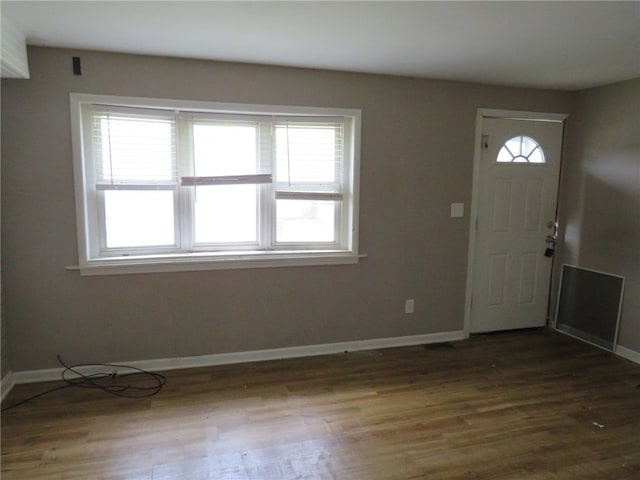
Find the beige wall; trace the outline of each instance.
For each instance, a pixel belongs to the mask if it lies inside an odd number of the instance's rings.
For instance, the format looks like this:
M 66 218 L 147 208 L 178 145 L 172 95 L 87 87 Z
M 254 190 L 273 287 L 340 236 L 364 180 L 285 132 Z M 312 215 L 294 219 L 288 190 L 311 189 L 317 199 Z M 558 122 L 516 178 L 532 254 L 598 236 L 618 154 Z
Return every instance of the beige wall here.
M 31 80 L 2 80 L 2 252 L 6 310 L 14 371 L 55 367 L 58 352 L 69 362 L 127 361 L 253 350 L 462 330 L 468 243 L 468 218 L 449 218 L 450 202 L 464 202 L 469 212 L 476 108 L 480 107 L 560 112 L 569 110 L 569 93 L 383 76 L 41 48 L 29 48 Z M 86 277 L 64 269 L 77 263 L 74 193 L 69 118 L 69 92 L 159 97 L 230 102 L 362 108 L 360 251 L 370 256 L 357 265 Z M 72 76 L 71 56 L 82 56 L 83 76 Z M 405 298 L 415 298 L 415 315 L 405 315 L 403 311 Z
M 567 122 L 560 193 L 559 212 L 561 241 L 556 266 L 566 263 L 626 277 L 625 290 L 619 336 L 619 345 L 640 353 L 640 79 L 616 84 L 575 93 L 572 100 L 571 115 Z
M 4 312 L 4 306 L 2 306 L 0 316 L 0 379 L 5 377 L 10 370 L 9 350 L 8 341 L 8 337 L 6 329 L 6 324 Z M 3 300 L 4 295 L 0 292 L 0 295 Z
M 9 352 L 8 338 L 5 318 L 4 299 L 4 295 L 2 287 L 1 258 L 0 254 L 0 379 L 3 379 L 11 371 L 10 367 Z M 1 224 L 0 226 L 0 246 L 1 244 Z M 1 185 L 0 187 L 0 199 L 1 197 Z M 0 177 L 0 184 L 1 182 L 1 175 Z M 0 250 L 1 252 L 1 245 Z
M 9 350 L 7 330 L 4 309 L 4 294 L 2 289 L 1 272 L 1 266 L 0 268 L 0 379 L 5 378 L 11 369 L 10 370 Z

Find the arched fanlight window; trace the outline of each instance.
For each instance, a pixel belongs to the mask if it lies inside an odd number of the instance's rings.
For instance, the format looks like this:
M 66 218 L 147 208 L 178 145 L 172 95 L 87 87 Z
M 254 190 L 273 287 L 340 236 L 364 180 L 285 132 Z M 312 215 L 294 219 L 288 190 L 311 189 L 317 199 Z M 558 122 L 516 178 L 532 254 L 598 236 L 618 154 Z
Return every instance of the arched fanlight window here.
M 506 141 L 498 153 L 496 161 L 499 163 L 522 163 L 545 164 L 545 157 L 541 147 L 533 138 L 526 136 L 516 136 Z

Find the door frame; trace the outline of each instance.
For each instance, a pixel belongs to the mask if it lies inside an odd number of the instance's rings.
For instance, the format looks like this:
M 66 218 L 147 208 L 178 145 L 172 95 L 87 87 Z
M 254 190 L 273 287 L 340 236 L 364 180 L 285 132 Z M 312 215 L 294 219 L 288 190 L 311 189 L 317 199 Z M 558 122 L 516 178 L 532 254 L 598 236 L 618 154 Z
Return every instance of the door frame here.
M 475 257 L 475 250 L 478 202 L 480 169 L 482 150 L 482 142 L 483 120 L 487 118 L 512 119 L 540 121 L 563 122 L 570 115 L 562 113 L 549 113 L 530 111 L 525 111 L 483 108 L 478 108 L 476 115 L 476 126 L 474 142 L 474 152 L 472 186 L 472 193 L 470 209 L 468 254 L 464 316 L 464 335 L 466 339 L 470 336 L 471 308 L 471 302 L 473 290 L 473 268 Z M 560 175 L 562 170 L 562 154 L 560 160 Z

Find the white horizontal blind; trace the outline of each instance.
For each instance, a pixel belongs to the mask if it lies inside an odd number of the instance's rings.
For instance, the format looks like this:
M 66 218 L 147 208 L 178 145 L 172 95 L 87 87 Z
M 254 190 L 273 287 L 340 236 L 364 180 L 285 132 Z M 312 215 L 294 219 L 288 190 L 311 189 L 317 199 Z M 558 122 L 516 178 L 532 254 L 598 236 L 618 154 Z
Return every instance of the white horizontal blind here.
M 344 122 L 282 121 L 274 123 L 274 144 L 276 173 L 275 177 L 276 198 L 281 199 L 329 200 L 343 200 Z
M 175 189 L 177 185 L 177 173 L 175 127 L 174 113 L 141 109 L 94 106 L 92 113 L 92 128 L 95 178 L 97 190 L 156 190 Z
M 272 176 L 269 174 L 258 174 L 260 175 L 216 176 L 181 176 L 181 186 L 195 186 L 228 185 L 255 184 L 272 183 Z

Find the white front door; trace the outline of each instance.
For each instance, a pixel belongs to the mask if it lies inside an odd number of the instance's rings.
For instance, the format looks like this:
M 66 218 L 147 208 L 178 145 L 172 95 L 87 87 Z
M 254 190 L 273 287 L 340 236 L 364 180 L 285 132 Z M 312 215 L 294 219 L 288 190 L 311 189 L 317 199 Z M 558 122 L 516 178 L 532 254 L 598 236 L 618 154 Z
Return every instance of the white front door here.
M 552 262 L 548 249 L 554 246 L 546 240 L 554 235 L 563 125 L 562 120 L 548 121 L 540 119 L 494 118 L 482 117 L 482 136 L 476 199 L 476 224 L 475 241 L 472 247 L 472 279 L 470 309 L 470 331 L 474 333 L 544 326 L 546 322 Z

